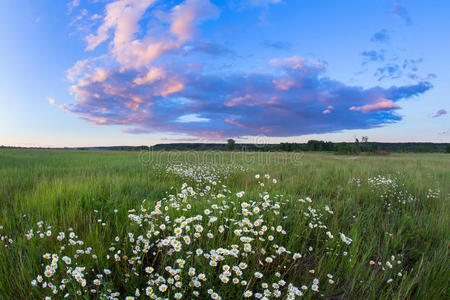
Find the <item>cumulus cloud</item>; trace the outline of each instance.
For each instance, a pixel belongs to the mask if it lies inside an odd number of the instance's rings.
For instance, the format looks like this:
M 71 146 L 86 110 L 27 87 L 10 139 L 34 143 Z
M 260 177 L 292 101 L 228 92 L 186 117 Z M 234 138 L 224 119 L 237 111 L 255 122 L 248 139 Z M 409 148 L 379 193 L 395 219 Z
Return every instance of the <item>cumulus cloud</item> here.
M 124 42 L 130 42 L 139 28 L 138 23 L 144 13 L 155 0 L 122 0 L 118 1 L 115 1 L 106 5 L 105 14 L 102 25 L 98 28 L 97 32 L 86 37 L 87 45 L 87 50 L 92 50 L 109 38 L 113 29 L 114 29 L 114 45 L 117 46 Z
M 158 80 L 160 80 L 165 77 L 164 71 L 162 68 L 156 67 L 151 67 L 146 74 L 142 77 L 136 77 L 133 82 L 137 85 L 150 84 Z
M 108 39 L 112 38 L 111 44 L 112 52 L 115 58 L 123 67 L 132 68 L 138 68 L 147 66 L 155 60 L 166 53 L 180 48 L 183 44 L 191 39 L 195 32 L 195 25 L 207 19 L 217 17 L 219 13 L 217 7 L 207 0 L 187 0 L 172 8 L 170 15 L 170 29 L 160 33 L 158 37 L 153 36 L 151 31 L 146 32 L 143 38 L 137 38 L 140 29 L 139 22 L 143 15 L 156 1 L 154 0 L 120 0 L 108 4 L 106 7 L 106 14 L 101 25 L 95 34 L 91 34 L 86 37 L 87 45 L 87 50 L 93 50 Z
M 432 87 L 426 79 L 410 85 L 366 88 L 348 85 L 326 76 L 327 62 L 294 56 L 271 59 L 264 71 L 244 72 L 217 72 L 204 66 L 206 61 L 196 65 L 185 52 L 194 51 L 216 56 L 225 54 L 227 49 L 211 42 L 195 40 L 199 25 L 206 20 L 216 18 L 219 13 L 218 8 L 207 0 L 186 0 L 168 9 L 163 15 L 157 18 L 161 24 L 143 25 L 143 15 L 155 13 L 151 9 L 155 4 L 155 0 L 119 0 L 107 4 L 102 21 L 97 30 L 86 38 L 87 50 L 93 50 L 107 42 L 106 54 L 77 62 L 67 73 L 68 79 L 73 82 L 71 92 L 75 99 L 74 103 L 60 105 L 62 110 L 76 114 L 85 121 L 99 125 L 119 125 L 127 127 L 122 131 L 135 134 L 153 132 L 163 132 L 181 134 L 208 139 L 222 139 L 226 137 L 252 136 L 263 134 L 270 136 L 293 136 L 307 134 L 334 132 L 347 129 L 367 129 L 386 125 L 402 119 L 394 111 L 400 108 L 397 101 L 420 95 Z M 369 60 L 378 59 L 379 53 L 366 53 Z
M 177 36 L 180 43 L 183 43 L 191 39 L 195 31 L 195 27 L 196 23 L 197 23 L 210 18 L 215 18 L 218 16 L 219 12 L 218 8 L 207 0 L 186 0 L 186 1 L 174 7 L 172 11 L 172 23 L 170 28 L 171 32 Z
M 441 109 L 437 111 L 433 116 L 433 117 L 437 118 L 435 117 L 440 117 L 447 114 L 447 111 L 445 109 Z
M 395 86 L 388 88 L 375 87 L 367 89 L 356 86 L 349 86 L 325 76 L 326 63 L 308 60 L 298 57 L 275 59 L 269 62 L 272 67 L 272 73 L 240 73 L 224 75 L 186 70 L 165 68 L 165 76 L 140 84 L 135 83 L 135 78 L 140 78 L 140 73 L 135 70 L 109 72 L 107 79 L 99 81 L 90 76 L 86 82 L 74 86 L 73 90 L 77 102 L 65 108 L 70 111 L 77 114 L 91 123 L 104 125 L 117 124 L 130 126 L 127 132 L 137 133 L 163 131 L 188 134 L 199 137 L 220 138 L 231 136 L 247 136 L 263 134 L 274 136 L 290 136 L 306 134 L 332 132 L 347 129 L 360 129 L 377 127 L 398 121 L 402 118 L 392 111 L 400 107 L 394 102 L 422 94 L 430 88 L 431 84 L 424 82 L 407 86 Z M 280 82 L 291 82 L 280 89 Z

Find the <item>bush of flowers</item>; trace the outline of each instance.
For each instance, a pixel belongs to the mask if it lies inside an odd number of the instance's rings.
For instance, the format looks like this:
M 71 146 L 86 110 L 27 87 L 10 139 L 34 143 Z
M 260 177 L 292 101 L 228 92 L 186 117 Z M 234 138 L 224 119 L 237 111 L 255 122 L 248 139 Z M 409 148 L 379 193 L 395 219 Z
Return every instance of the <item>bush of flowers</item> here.
M 164 198 L 157 201 L 144 200 L 141 205 L 128 211 L 127 232 L 118 231 L 103 249 L 96 249 L 88 244 L 71 228 L 64 230 L 56 230 L 42 221 L 26 233 L 28 240 L 36 239 L 57 245 L 54 251 L 42 253 L 42 268 L 31 284 L 51 298 L 71 297 L 111 299 L 179 299 L 204 298 L 219 299 L 244 298 L 269 299 L 275 298 L 292 299 L 302 296 L 321 295 L 323 290 L 332 290 L 341 280 L 334 275 L 333 269 L 319 270 L 316 265 L 322 252 L 315 249 L 326 249 L 326 255 L 347 256 L 352 239 L 342 232 L 328 228 L 326 219 L 334 215 L 329 205 L 322 207 L 315 205 L 311 198 L 288 199 L 282 195 L 268 193 L 264 188 L 278 184 L 269 174 L 254 176 L 254 184 L 258 186 L 258 192 L 248 193 L 244 190 L 235 190 L 223 184 L 222 180 L 231 170 L 219 170 L 210 167 L 177 165 L 166 168 L 167 173 L 185 178 L 186 182 L 179 187 L 173 187 Z M 99 219 L 98 226 L 106 226 L 107 219 Z

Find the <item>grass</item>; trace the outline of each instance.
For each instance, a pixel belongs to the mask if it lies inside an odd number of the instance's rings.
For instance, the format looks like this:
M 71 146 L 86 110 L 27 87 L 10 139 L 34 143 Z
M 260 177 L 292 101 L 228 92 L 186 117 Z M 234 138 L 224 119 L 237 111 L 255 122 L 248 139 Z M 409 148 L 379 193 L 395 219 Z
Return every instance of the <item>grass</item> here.
M 449 268 L 448 251 L 450 239 L 449 219 L 450 156 L 446 154 L 393 154 L 381 157 L 353 157 L 311 153 L 302 154 L 264 153 L 189 153 L 185 152 L 147 153 L 111 151 L 37 150 L 1 149 L 0 154 L 0 227 L 0 299 L 31 299 L 49 296 L 60 299 L 67 291 L 73 298 L 78 290 L 88 299 L 112 294 L 110 290 L 120 292 L 120 298 L 134 294 L 137 287 L 145 295 L 144 267 L 152 266 L 168 279 L 163 267 L 176 264 L 176 258 L 186 259 L 185 269 L 194 266 L 209 278 L 198 290 L 202 299 L 209 287 L 224 299 L 241 298 L 245 290 L 259 291 L 260 280 L 252 276 L 253 271 L 259 270 L 270 284 L 275 282 L 272 274 L 279 270 L 281 278 L 298 287 L 305 285 L 309 288 L 303 291 L 305 298 L 354 299 L 444 299 L 449 297 Z M 226 263 L 238 263 L 230 258 L 220 262 L 218 267 L 210 267 L 199 257 L 188 252 L 199 247 L 207 251 L 240 243 L 231 227 L 246 216 L 241 209 L 241 202 L 249 203 L 252 209 L 262 204 L 265 190 L 272 200 L 268 209 L 259 213 L 268 227 L 281 225 L 287 234 L 276 234 L 273 243 L 303 255 L 299 261 L 292 260 L 291 255 L 273 253 L 274 264 L 260 264 L 260 249 L 272 249 L 267 240 L 251 242 L 253 252 L 238 259 L 249 266 L 244 272 L 246 286 L 222 283 L 216 270 Z M 182 216 L 203 214 L 213 204 L 220 205 L 218 210 L 211 209 L 218 220 L 213 226 L 204 220 L 205 233 L 178 253 L 155 245 L 167 234 L 156 238 L 154 229 L 149 253 L 136 251 L 136 241 L 130 240 L 128 233 L 133 232 L 135 237 L 150 231 L 151 224 L 162 224 L 166 215 L 172 220 Z M 71 266 L 86 266 L 86 287 L 77 286 L 78 282 L 68 282 L 65 291 L 52 296 L 49 288 L 32 286 L 31 282 L 44 273 L 46 262 L 43 253 L 55 253 L 62 257 L 65 252 L 72 260 Z M 188 276 L 182 275 L 183 287 L 158 294 L 172 299 L 178 290 L 190 299 L 195 288 L 189 286 Z M 141 205 L 150 211 L 160 199 L 171 208 L 151 218 L 142 217 Z M 132 265 L 124 258 L 118 263 L 106 257 L 115 253 L 107 249 L 112 245 L 138 262 Z M 56 275 L 43 280 L 59 285 L 61 279 L 68 277 L 62 270 L 67 267 L 59 260 Z M 193 187 L 197 194 L 185 200 L 176 197 L 183 183 Z M 262 188 L 254 174 L 268 174 L 279 181 L 274 185 L 268 181 Z M 83 244 L 72 249 L 67 243 L 71 227 Z M 93 286 L 92 281 L 105 268 L 112 269 L 113 275 L 101 277 L 101 287 Z M 76 249 L 86 249 L 91 246 L 97 257 L 93 259 L 88 255 L 76 255 Z M 370 184 L 367 180 L 379 176 L 393 180 L 378 185 Z M 129 219 L 130 209 L 137 209 L 133 214 L 142 219 L 143 227 Z M 51 225 L 52 236 L 39 239 L 39 231 L 46 231 Z M 311 291 L 313 278 L 320 279 L 319 292 Z M 338 235 L 342 232 L 353 241 L 346 245 Z M 210 191 L 204 188 L 214 180 L 220 183 Z M 65 232 L 64 243 L 56 240 L 57 232 Z M 32 228 L 35 236 L 29 240 L 25 235 Z M 285 298 L 288 290 L 287 285 L 279 288 Z M 328 284 L 327 274 L 332 274 L 334 283 Z M 308 223 L 319 224 L 318 229 L 311 229 Z M 296 200 L 311 197 L 312 203 Z M 235 196 L 239 191 L 246 191 L 242 198 Z M 225 232 L 219 232 L 219 225 L 225 225 Z M 328 238 L 325 231 L 330 231 L 335 238 Z M 173 172 L 167 167 L 181 165 Z M 207 229 L 215 238 L 205 237 Z M 219 192 L 225 195 L 223 200 L 216 197 Z M 255 222 L 258 213 L 248 217 Z M 41 229 L 36 225 L 39 221 L 45 222 Z M 332 210 L 332 214 L 323 209 L 326 205 Z M 171 231 L 176 226 L 166 222 Z M 316 210 L 317 217 L 310 211 L 308 207 Z M 120 242 L 113 241 L 116 236 L 120 236 Z M 221 183 L 228 187 L 223 192 Z M 385 264 L 393 263 L 392 269 Z

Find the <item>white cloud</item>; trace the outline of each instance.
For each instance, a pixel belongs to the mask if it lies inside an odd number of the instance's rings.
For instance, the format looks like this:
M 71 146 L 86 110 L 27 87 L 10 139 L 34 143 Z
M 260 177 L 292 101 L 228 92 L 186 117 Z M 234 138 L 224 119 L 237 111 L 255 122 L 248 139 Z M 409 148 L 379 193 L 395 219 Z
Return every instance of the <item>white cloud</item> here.
M 201 122 L 207 122 L 210 120 L 207 118 L 203 118 L 201 117 L 197 114 L 186 114 L 188 115 L 184 115 L 177 118 L 176 122 L 183 123 Z
M 47 99 L 49 104 L 54 105 L 56 104 L 56 100 L 54 98 L 50 97 L 48 98 Z

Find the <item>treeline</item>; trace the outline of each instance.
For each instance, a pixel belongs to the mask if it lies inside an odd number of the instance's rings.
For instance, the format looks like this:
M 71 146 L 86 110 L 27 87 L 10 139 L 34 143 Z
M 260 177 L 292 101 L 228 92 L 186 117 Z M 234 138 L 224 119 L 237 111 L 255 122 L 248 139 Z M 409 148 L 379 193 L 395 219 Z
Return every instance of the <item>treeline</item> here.
M 140 151 L 144 150 L 163 151 L 241 151 L 256 152 L 260 151 L 265 152 L 291 152 L 314 151 L 320 151 L 333 152 L 339 154 L 377 153 L 392 152 L 445 152 L 450 153 L 450 144 L 446 143 L 420 143 L 416 142 L 402 143 L 358 142 L 360 141 L 350 142 L 331 142 L 316 140 L 310 140 L 306 143 L 291 143 L 269 144 L 260 145 L 256 144 L 249 144 L 225 143 L 221 144 L 217 143 L 181 143 L 159 144 L 152 146 L 112 146 L 90 147 L 66 148 L 57 148 L 60 149 L 92 150 Z M 0 146 L 0 148 L 24 148 L 18 147 Z
M 333 152 L 343 154 L 352 154 L 361 152 L 366 153 L 397 152 L 445 152 L 450 153 L 450 144 L 444 143 L 390 143 L 368 142 L 341 142 L 337 143 L 315 140 L 311 140 L 306 143 L 287 143 L 259 145 L 255 144 L 234 144 L 230 150 L 230 144 L 204 143 L 184 143 L 158 144 L 150 148 L 155 151 L 247 151 L 251 152 L 255 151 L 288 152 L 315 151 L 322 151 Z

